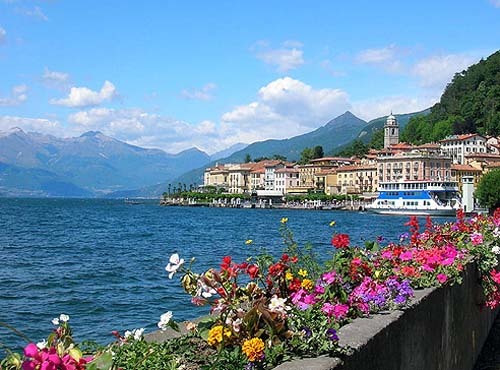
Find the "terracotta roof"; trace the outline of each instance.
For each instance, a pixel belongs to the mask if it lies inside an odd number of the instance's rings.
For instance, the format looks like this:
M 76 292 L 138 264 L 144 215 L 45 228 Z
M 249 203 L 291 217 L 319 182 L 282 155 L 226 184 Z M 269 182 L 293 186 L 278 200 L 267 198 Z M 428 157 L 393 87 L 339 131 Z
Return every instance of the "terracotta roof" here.
M 350 158 L 340 157 L 321 157 L 323 158 L 312 159 L 310 162 L 330 161 L 335 161 L 339 162 L 341 161 L 348 162 L 352 162 L 354 161 Z
M 459 171 L 478 172 L 482 172 L 481 170 L 474 167 L 470 165 L 457 164 L 453 164 L 451 167 L 451 170 Z
M 500 156 L 499 154 L 489 153 L 480 153 L 476 152 L 474 153 L 470 153 L 465 155 L 466 158 L 480 158 L 496 160 L 500 161 Z
M 482 137 L 486 139 L 484 136 L 477 134 L 463 134 L 461 135 L 456 135 L 450 136 L 444 139 L 440 140 L 440 142 L 453 141 L 459 141 L 466 140 L 473 137 L 477 136 Z
M 350 165 L 348 166 L 343 166 L 337 169 L 337 172 L 359 171 L 363 171 L 370 170 L 375 171 L 377 170 L 377 166 L 375 165 Z

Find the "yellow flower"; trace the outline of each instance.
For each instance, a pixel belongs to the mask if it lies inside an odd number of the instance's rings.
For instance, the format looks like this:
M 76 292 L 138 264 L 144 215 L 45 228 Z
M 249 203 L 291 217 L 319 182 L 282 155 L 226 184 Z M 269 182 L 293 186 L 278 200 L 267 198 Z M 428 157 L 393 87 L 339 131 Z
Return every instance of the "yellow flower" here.
M 248 245 L 253 243 L 253 240 L 251 239 L 248 240 L 244 243 Z
M 285 275 L 286 280 L 290 281 L 291 280 L 293 279 L 293 274 L 291 272 L 287 271 Z
M 242 350 L 246 355 L 249 361 L 253 362 L 261 359 L 263 355 L 264 349 L 264 342 L 259 338 L 251 338 L 253 339 L 245 340 L 245 341 L 242 346 Z
M 306 277 L 308 274 L 307 270 L 301 269 L 299 269 L 298 274 L 299 275 L 302 277 Z
M 301 284 L 301 287 L 305 289 L 306 290 L 312 290 L 314 285 L 312 280 L 308 279 L 304 279 Z
M 231 335 L 231 331 L 229 329 L 225 328 L 221 325 L 218 325 L 211 328 L 208 334 L 208 337 L 207 342 L 212 346 L 216 345 L 224 340 L 225 340 L 229 339 Z M 223 338 L 223 334 L 224 336 L 226 338 Z
M 335 221 L 331 221 L 329 225 L 331 227 L 335 226 L 336 222 Z
M 288 218 L 287 217 L 283 217 L 280 222 L 283 224 L 286 224 L 288 222 Z

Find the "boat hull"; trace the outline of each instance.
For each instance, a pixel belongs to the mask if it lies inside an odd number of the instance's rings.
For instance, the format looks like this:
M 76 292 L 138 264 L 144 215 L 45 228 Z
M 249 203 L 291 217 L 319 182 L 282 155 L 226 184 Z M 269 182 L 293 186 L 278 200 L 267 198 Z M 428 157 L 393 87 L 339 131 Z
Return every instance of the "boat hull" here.
M 456 216 L 456 209 L 448 208 L 450 209 L 416 209 L 394 208 L 376 208 L 366 207 L 367 211 L 374 213 L 386 215 L 393 215 L 416 216 L 441 216 L 452 217 Z

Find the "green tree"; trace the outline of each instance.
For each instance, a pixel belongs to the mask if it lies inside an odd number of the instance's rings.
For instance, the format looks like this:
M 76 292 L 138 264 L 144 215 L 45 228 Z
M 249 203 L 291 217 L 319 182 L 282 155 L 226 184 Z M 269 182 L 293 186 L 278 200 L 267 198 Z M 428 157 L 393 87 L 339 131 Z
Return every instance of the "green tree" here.
M 475 192 L 475 196 L 479 201 L 482 206 L 488 207 L 491 213 L 497 208 L 500 207 L 500 169 L 496 169 L 489 172 L 483 176 Z
M 309 163 L 312 158 L 313 160 L 313 149 L 311 148 L 304 148 L 302 152 L 301 153 L 301 157 L 298 163 L 301 164 L 305 164 Z
M 324 157 L 324 151 L 322 146 L 318 145 L 319 146 L 315 146 L 312 150 L 313 159 L 315 159 Z
M 250 163 L 251 161 L 251 157 L 249 153 L 248 152 L 245 156 L 244 162 L 246 163 Z

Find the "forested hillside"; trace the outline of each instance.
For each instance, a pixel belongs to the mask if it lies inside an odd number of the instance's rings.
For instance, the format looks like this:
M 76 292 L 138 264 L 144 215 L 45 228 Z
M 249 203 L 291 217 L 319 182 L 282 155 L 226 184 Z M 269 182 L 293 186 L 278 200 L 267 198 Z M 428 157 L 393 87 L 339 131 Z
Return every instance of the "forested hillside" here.
M 478 133 L 496 136 L 500 135 L 500 50 L 485 59 L 470 67 L 465 71 L 456 74 L 451 82 L 446 88 L 439 102 L 432 107 L 429 115 L 411 118 L 403 133 L 400 140 L 416 144 L 439 140 L 451 134 Z

